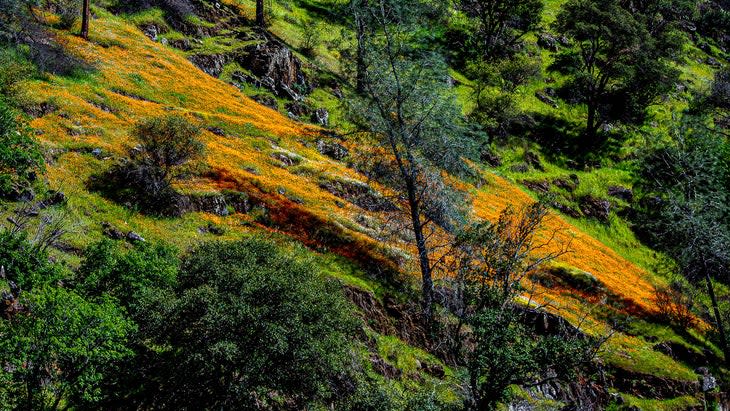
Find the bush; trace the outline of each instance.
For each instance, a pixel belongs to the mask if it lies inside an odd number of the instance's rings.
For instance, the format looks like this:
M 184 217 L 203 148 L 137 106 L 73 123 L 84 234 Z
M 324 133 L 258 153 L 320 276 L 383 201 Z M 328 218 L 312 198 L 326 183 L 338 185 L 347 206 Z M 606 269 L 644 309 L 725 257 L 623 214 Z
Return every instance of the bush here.
M 44 162 L 38 146 L 29 136 L 26 130 L 19 123 L 18 114 L 0 99 L 0 197 L 14 200 L 32 196 L 32 184 L 36 178 L 36 172 L 44 170 Z
M 111 195 L 121 202 L 127 202 L 137 205 L 143 211 L 159 215 L 178 215 L 179 195 L 172 186 L 173 181 L 179 177 L 179 169 L 186 163 L 202 155 L 204 147 L 199 140 L 200 128 L 179 115 L 168 115 L 163 117 L 151 118 L 140 123 L 133 129 L 133 135 L 140 144 L 129 150 L 129 158 L 113 167 L 107 176 Z
M 47 253 L 30 243 L 24 233 L 15 233 L 3 229 L 0 233 L 0 266 L 3 267 L 7 279 L 14 282 L 23 290 L 29 291 L 36 286 L 42 284 L 48 284 L 54 282 L 62 277 L 62 272 L 60 267 L 49 263 Z
M 82 9 L 82 5 L 80 0 L 53 0 L 49 2 L 48 7 L 50 10 L 58 15 L 59 19 L 58 27 L 65 30 L 72 28 L 80 18 Z
M 98 297 L 106 295 L 114 297 L 135 317 L 141 307 L 139 300 L 144 298 L 146 294 L 162 288 L 172 287 L 176 279 L 179 262 L 176 250 L 172 247 L 160 244 L 153 245 L 146 243 L 137 244 L 129 251 L 122 251 L 120 244 L 109 239 L 105 239 L 90 246 L 85 252 L 84 259 L 77 273 L 76 281 L 78 290 L 89 296 Z
M 349 307 L 336 284 L 324 280 L 311 263 L 289 255 L 270 241 L 255 238 L 233 243 L 207 243 L 191 251 L 183 261 L 178 283 L 172 294 L 162 294 L 148 325 L 158 345 L 171 347 L 165 365 L 169 379 L 151 407 L 176 408 L 192 404 L 201 409 L 239 409 L 262 408 L 286 401 L 289 407 L 304 408 L 307 403 L 331 396 L 330 381 L 345 370 L 349 357 L 348 335 L 354 326 Z

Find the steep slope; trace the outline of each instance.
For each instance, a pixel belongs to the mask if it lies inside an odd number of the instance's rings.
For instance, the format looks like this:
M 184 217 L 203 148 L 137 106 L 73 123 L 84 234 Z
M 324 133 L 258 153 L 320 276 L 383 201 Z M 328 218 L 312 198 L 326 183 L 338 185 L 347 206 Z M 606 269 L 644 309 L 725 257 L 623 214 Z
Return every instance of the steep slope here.
M 65 32 L 57 32 L 58 40 L 69 52 L 89 63 L 92 68 L 69 77 L 53 76 L 27 84 L 29 107 L 47 107 L 30 123 L 51 156 L 47 175 L 50 188 L 62 190 L 67 195 L 77 234 L 68 240 L 74 248 L 81 248 L 102 236 L 101 220 L 124 230 L 134 231 L 146 238 L 168 241 L 184 248 L 210 235 L 199 229 L 209 223 L 225 228 L 225 238 L 234 238 L 248 232 L 275 231 L 289 235 L 316 249 L 330 251 L 358 262 L 368 273 L 384 267 L 416 275 L 417 271 L 409 256 L 413 254 L 404 241 L 383 242 L 378 230 L 388 219 L 386 212 L 366 210 L 334 194 L 327 182 L 368 183 L 373 197 L 388 191 L 346 165 L 317 151 L 317 141 L 330 141 L 319 129 L 292 120 L 246 97 L 236 88 L 206 74 L 189 62 L 183 52 L 152 41 L 128 21 L 99 10 L 89 43 Z M 548 223 L 547 232 L 557 231 L 561 240 L 570 242 L 571 252 L 558 259 L 560 264 L 590 273 L 603 287 L 600 293 L 585 293 L 571 288 L 539 286 L 534 300 L 594 335 L 605 334 L 615 318 L 638 317 L 646 324 L 646 330 L 623 330 L 610 339 L 600 354 L 607 364 L 620 370 L 650 375 L 667 381 L 696 382 L 697 377 L 690 366 L 653 349 L 659 339 L 675 341 L 693 348 L 705 338 L 694 334 L 683 336 L 652 323 L 657 312 L 652 287 L 664 281 L 622 257 L 619 253 L 556 214 Z M 89 188 L 90 182 L 133 144 L 129 136 L 130 128 L 140 119 L 172 112 L 179 113 L 208 129 L 204 133 L 205 157 L 178 188 L 192 197 L 213 197 L 235 192 L 247 199 L 247 206 L 191 212 L 179 219 L 148 217 L 111 201 Z M 533 199 L 515 183 L 482 168 L 485 184 L 479 188 L 462 181 L 463 189 L 471 194 L 475 216 L 492 220 L 508 205 L 520 207 Z M 369 278 L 348 279 L 356 287 Z M 620 381 L 623 371 L 612 371 Z M 625 382 L 617 382 L 616 387 L 628 386 Z M 352 148 L 353 142 L 339 142 Z

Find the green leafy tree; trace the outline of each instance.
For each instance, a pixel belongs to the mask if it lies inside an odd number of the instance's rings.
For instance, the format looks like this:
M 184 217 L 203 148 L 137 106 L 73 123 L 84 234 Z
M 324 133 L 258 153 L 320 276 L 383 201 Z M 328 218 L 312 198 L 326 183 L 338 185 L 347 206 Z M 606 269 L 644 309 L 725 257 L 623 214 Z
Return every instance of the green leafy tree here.
M 573 41 L 574 47 L 561 54 L 552 67 L 571 76 L 566 89 L 569 99 L 587 105 L 587 114 L 585 132 L 588 150 L 602 144 L 599 128 L 609 121 L 639 122 L 644 118 L 646 107 L 673 84 L 678 74 L 676 70 L 670 68 L 665 57 L 671 51 L 669 43 L 659 43 L 650 34 L 645 25 L 615 0 L 608 1 L 588 0 L 571 0 L 564 5 L 557 17 L 553 28 Z
M 52 286 L 45 286 L 28 292 L 21 302 L 28 312 L 0 322 L 0 356 L 3 360 L 2 374 L 8 385 L 3 388 L 9 390 L 14 398 L 13 408 L 24 409 L 58 409 L 62 403 L 67 406 L 75 402 L 93 403 L 98 397 L 98 385 L 111 362 L 125 357 L 131 354 L 126 346 L 127 336 L 133 329 L 133 325 L 125 319 L 119 308 L 110 301 L 90 302 L 72 291 Z
M 204 145 L 199 139 L 201 130 L 184 117 L 172 114 L 160 117 L 149 118 L 136 125 L 132 132 L 133 136 L 139 144 L 129 150 L 129 158 L 113 166 L 105 179 L 109 186 L 104 189 L 111 191 L 110 195 L 120 201 L 129 202 L 137 205 L 144 211 L 160 215 L 176 215 L 179 195 L 172 185 L 183 165 L 201 156 L 204 150 Z
M 673 144 L 651 150 L 642 158 L 640 171 L 635 185 L 642 203 L 637 218 L 637 229 L 655 246 L 665 251 L 676 260 L 682 272 L 690 281 L 703 282 L 710 298 L 713 317 L 727 363 L 730 364 L 730 347 L 713 280 L 729 284 L 728 270 L 730 266 L 730 194 L 730 149 L 726 139 L 699 123 L 688 122 L 676 131 Z
M 311 401 L 327 399 L 331 394 L 330 381 L 344 369 L 350 359 L 348 337 L 353 331 L 354 323 L 349 313 L 350 309 L 337 285 L 322 278 L 312 263 L 295 256 L 266 240 L 253 238 L 233 243 L 207 243 L 191 251 L 183 261 L 177 285 L 171 293 L 159 293 L 159 299 L 149 317 L 150 324 L 144 325 L 160 346 L 169 348 L 162 356 L 164 378 L 151 406 L 155 408 L 248 409 L 282 401 L 293 401 L 299 409 Z
M 536 29 L 541 21 L 544 5 L 542 0 L 459 0 L 456 6 L 474 21 L 475 28 L 472 33 L 470 44 L 478 53 L 477 58 L 484 58 L 490 60 L 510 54 L 522 37 L 528 32 Z
M 37 144 L 28 134 L 27 130 L 20 124 L 18 114 L 7 105 L 4 101 L 0 99 L 0 197 L 17 199 L 32 194 L 31 184 L 35 179 L 36 173 L 44 170 L 44 161 Z
M 552 379 L 570 379 L 592 358 L 594 343 L 567 324 L 553 335 L 543 335 L 528 327 L 527 315 L 530 309 L 521 307 L 515 300 L 524 291 L 522 284 L 524 278 L 543 264 L 566 252 L 568 245 L 562 244 L 553 252 L 543 252 L 555 241 L 556 233 L 545 233 L 540 230 L 548 211 L 545 205 L 537 203 L 517 211 L 511 208 L 504 209 L 497 224 L 478 223 L 467 229 L 456 238 L 457 276 L 455 283 L 455 312 L 458 320 L 453 329 L 454 355 L 462 360 L 469 374 L 469 409 L 488 410 L 494 409 L 498 403 L 509 399 L 510 393 L 509 387 L 514 384 L 541 384 Z M 471 332 L 468 344 L 464 344 L 464 325 L 468 325 Z

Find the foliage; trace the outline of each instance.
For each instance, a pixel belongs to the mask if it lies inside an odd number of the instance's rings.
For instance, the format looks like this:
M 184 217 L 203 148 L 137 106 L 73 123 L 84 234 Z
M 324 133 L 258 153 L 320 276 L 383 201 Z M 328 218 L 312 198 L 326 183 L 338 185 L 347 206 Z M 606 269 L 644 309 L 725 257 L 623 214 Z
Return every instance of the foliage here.
M 150 118 L 137 124 L 132 133 L 140 144 L 129 150 L 129 158 L 125 161 L 115 165 L 107 175 L 109 185 L 112 190 L 119 190 L 111 195 L 122 201 L 130 201 L 138 206 L 144 211 L 161 215 L 175 215 L 178 195 L 172 186 L 182 165 L 201 156 L 205 147 L 199 140 L 201 129 L 180 115 L 165 115 L 167 116 Z
M 18 233 L 3 228 L 0 232 L 0 264 L 3 268 L 7 280 L 12 281 L 24 290 L 31 290 L 37 286 L 52 283 L 62 278 L 63 272 L 59 266 L 49 263 L 47 252 L 28 241 L 26 233 Z
M 590 150 L 600 144 L 599 128 L 610 121 L 638 122 L 644 119 L 644 110 L 658 96 L 667 91 L 679 73 L 669 66 L 664 56 L 673 48 L 654 39 L 645 26 L 615 0 L 607 2 L 592 0 L 571 0 L 564 5 L 554 24 L 557 31 L 573 40 L 577 48 L 567 50 L 559 55 L 552 67 L 570 76 L 570 82 L 564 87 L 570 101 L 587 104 L 586 132 L 587 146 Z
M 38 146 L 29 136 L 27 131 L 19 122 L 18 114 L 7 105 L 4 101 L 0 99 L 0 197 L 20 198 L 32 189 L 31 185 L 36 177 L 36 172 L 44 170 L 44 162 Z
M 253 238 L 233 243 L 207 243 L 191 251 L 183 261 L 177 286 L 171 294 L 161 292 L 157 309 L 150 317 L 149 329 L 159 345 L 172 347 L 163 360 L 169 377 L 156 399 L 157 406 L 174 407 L 193 404 L 201 408 L 245 408 L 287 400 L 301 405 L 331 395 L 330 380 L 343 371 L 349 356 L 347 335 L 353 331 L 354 324 L 347 305 L 336 285 L 322 279 L 311 263 L 291 257 L 270 241 Z
M 728 284 L 730 280 L 727 275 L 730 264 L 730 225 L 728 204 L 730 181 L 730 153 L 727 140 L 700 123 L 687 121 L 676 132 L 673 144 L 649 151 L 642 160 L 637 185 L 643 201 L 637 215 L 637 228 L 657 247 L 666 252 L 676 260 L 682 273 L 689 281 L 704 281 L 712 303 L 715 323 L 726 358 L 730 364 L 730 351 L 712 279 Z
M 376 166 L 395 171 L 388 183 L 407 201 L 408 207 L 405 211 L 414 235 L 422 278 L 424 319 L 430 322 L 432 306 L 432 268 L 427 241 L 430 219 L 420 215 L 427 210 L 436 210 L 446 228 L 452 223 L 446 217 L 455 216 L 458 222 L 458 208 L 452 203 L 442 201 L 448 198 L 448 186 L 442 182 L 439 168 L 462 174 L 466 166 L 462 160 L 473 156 L 474 142 L 466 139 L 459 109 L 444 80 L 447 76 L 446 66 L 442 57 L 421 47 L 419 33 L 423 32 L 420 16 L 429 10 L 419 3 L 390 3 L 385 0 L 370 3 L 361 11 L 355 5 L 352 12 L 369 15 L 373 24 L 360 40 L 361 54 L 366 71 L 362 73 L 363 93 L 352 105 L 353 117 L 385 151 L 388 155 L 376 162 Z
M 511 54 L 520 39 L 528 32 L 536 29 L 540 22 L 544 5 L 542 0 L 458 0 L 457 7 L 465 13 L 473 22 L 474 29 L 470 32 L 471 38 L 468 44 L 477 53 L 476 57 L 491 60 Z
M 561 247 L 556 252 L 545 252 L 546 247 L 554 240 L 554 234 L 541 237 L 540 229 L 547 214 L 547 208 L 538 202 L 518 212 L 510 208 L 504 209 L 497 224 L 480 223 L 462 233 L 456 241 L 457 271 L 455 308 L 459 321 L 453 331 L 455 354 L 463 359 L 469 374 L 470 408 L 484 410 L 495 409 L 497 402 L 509 400 L 509 386 L 556 378 L 567 378 L 573 375 L 579 367 L 590 360 L 592 341 L 566 329 L 557 330 L 555 335 L 540 335 L 524 326 L 526 308 L 520 308 L 514 300 L 522 291 L 522 280 L 542 264 L 555 258 L 567 250 Z M 472 342 L 467 345 L 462 342 L 462 325 L 468 325 L 472 331 Z
M 90 302 L 73 292 L 60 287 L 44 286 L 26 294 L 23 303 L 29 313 L 16 316 L 10 320 L 0 320 L 0 355 L 4 362 L 1 373 L 8 385 L 3 388 L 10 393 L 13 406 L 19 409 L 56 409 L 61 401 L 72 403 L 76 401 L 92 403 L 97 399 L 99 382 L 106 372 L 114 372 L 107 368 L 111 362 L 125 357 L 130 354 L 126 346 L 127 336 L 133 329 L 132 324 L 124 318 L 119 309 L 110 301 Z
M 142 308 L 146 308 L 138 301 L 145 298 L 145 294 L 172 287 L 175 282 L 179 264 L 176 249 L 160 244 L 153 244 L 141 243 L 137 244 L 130 250 L 125 252 L 121 250 L 120 243 L 105 239 L 90 246 L 85 250 L 84 259 L 75 276 L 76 288 L 89 297 L 98 298 L 105 296 L 113 297 L 136 318 Z

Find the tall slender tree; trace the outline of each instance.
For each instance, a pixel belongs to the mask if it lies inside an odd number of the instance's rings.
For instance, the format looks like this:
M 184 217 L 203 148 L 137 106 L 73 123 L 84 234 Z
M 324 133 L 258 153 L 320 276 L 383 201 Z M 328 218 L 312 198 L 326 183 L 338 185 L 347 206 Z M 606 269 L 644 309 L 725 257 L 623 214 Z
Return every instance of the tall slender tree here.
M 401 2 L 385 0 L 371 0 L 357 10 L 371 25 L 360 40 L 364 71 L 361 78 L 363 93 L 353 104 L 353 117 L 388 154 L 378 161 L 378 170 L 387 170 L 387 176 L 379 176 L 405 200 L 404 214 L 410 222 L 422 280 L 422 300 L 423 314 L 426 324 L 431 324 L 433 303 L 433 272 L 435 265 L 431 259 L 430 238 L 436 223 L 448 229 L 454 218 L 458 218 L 455 205 L 449 201 L 451 191 L 442 179 L 440 168 L 457 172 L 464 166 L 460 156 L 468 156 L 473 148 L 472 142 L 465 139 L 462 131 L 460 111 L 452 91 L 448 89 L 446 66 L 442 57 L 419 46 L 418 34 L 422 32 L 422 17 L 428 7 L 416 2 Z

